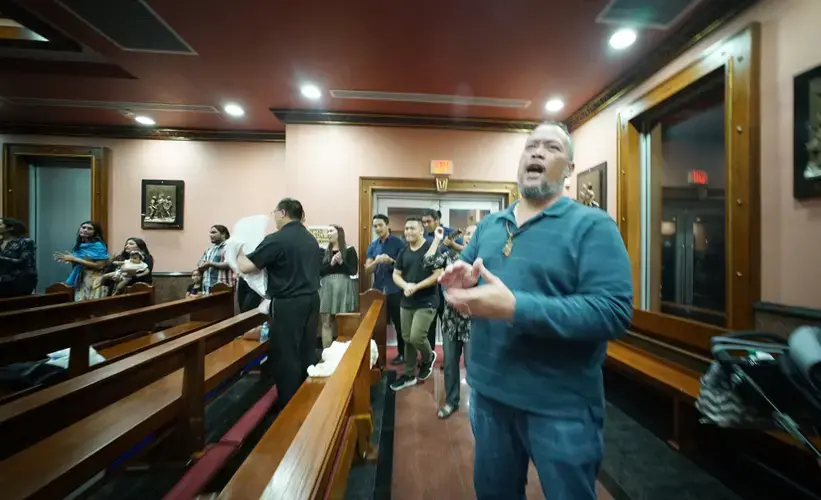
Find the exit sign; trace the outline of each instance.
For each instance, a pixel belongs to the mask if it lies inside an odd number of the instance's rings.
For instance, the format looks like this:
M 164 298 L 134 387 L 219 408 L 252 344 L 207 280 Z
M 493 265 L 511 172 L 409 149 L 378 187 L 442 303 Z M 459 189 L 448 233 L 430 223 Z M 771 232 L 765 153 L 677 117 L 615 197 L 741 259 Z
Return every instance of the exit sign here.
M 706 185 L 708 182 L 708 176 L 705 170 L 692 170 L 688 172 L 688 182 L 691 184 Z
M 453 162 L 449 160 L 431 160 L 431 175 L 453 175 Z

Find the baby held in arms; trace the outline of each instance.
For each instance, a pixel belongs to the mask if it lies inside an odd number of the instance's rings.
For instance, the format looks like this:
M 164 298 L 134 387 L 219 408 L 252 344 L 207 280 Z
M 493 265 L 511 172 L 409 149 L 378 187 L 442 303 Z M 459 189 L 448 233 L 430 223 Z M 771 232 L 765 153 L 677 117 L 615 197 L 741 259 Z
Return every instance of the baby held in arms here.
M 144 262 L 144 255 L 140 252 L 130 252 L 128 260 L 120 263 L 114 262 L 119 265 L 117 270 L 109 274 L 112 280 L 116 282 L 115 289 L 113 295 L 117 295 L 123 293 L 129 282 L 129 278 L 146 275 L 149 271 L 148 264 Z

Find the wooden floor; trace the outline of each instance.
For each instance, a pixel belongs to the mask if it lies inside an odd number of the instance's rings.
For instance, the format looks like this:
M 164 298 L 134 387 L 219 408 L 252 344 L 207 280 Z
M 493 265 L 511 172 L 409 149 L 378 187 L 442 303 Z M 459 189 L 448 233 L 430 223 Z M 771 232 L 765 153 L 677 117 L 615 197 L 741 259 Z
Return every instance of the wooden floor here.
M 445 396 L 443 373 L 437 368 L 428 380 L 418 385 L 398 392 L 396 398 L 393 469 L 392 474 L 392 500 L 443 499 L 476 499 L 473 487 L 473 438 L 467 413 L 469 388 L 464 381 L 464 368 L 462 374 L 461 408 L 447 420 L 439 420 L 436 416 L 437 409 L 443 404 Z M 531 464 L 528 480 L 527 499 L 544 499 L 535 470 Z M 609 500 L 614 498 L 598 483 L 598 499 Z M 396 356 L 396 347 L 388 347 L 388 361 Z M 441 361 L 441 345 L 437 350 Z

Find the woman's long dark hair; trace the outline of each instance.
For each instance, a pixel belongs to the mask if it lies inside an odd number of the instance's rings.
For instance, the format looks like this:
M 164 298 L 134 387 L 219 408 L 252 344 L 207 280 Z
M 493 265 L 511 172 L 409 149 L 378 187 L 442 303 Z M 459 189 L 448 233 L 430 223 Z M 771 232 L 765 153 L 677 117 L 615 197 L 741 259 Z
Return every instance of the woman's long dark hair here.
M 8 217 L 0 217 L 0 221 L 5 225 L 9 234 L 13 237 L 17 238 L 25 236 L 27 233 L 27 228 L 25 224 L 20 220 Z
M 126 256 L 125 244 L 130 240 L 135 242 L 139 250 L 143 255 L 145 260 L 145 257 L 151 256 L 150 252 L 144 240 L 138 237 L 129 237 L 124 245 L 123 250 L 121 256 Z
M 331 226 L 337 230 L 338 234 L 337 245 L 344 258 L 344 253 L 347 248 L 345 235 L 345 231 L 341 226 L 332 224 Z M 331 260 L 333 253 L 333 244 L 329 242 L 328 246 L 325 251 L 324 262 L 327 263 Z
M 102 228 L 98 221 L 88 221 L 84 221 L 78 228 L 78 233 L 76 239 L 75 245 L 72 251 L 78 251 L 80 246 L 84 242 L 79 234 L 79 228 L 86 224 L 91 225 L 94 229 L 94 236 L 88 242 L 98 241 L 104 244 L 106 244 Z
M 217 229 L 217 230 L 224 238 L 226 240 L 230 238 L 230 233 L 226 226 L 222 225 L 213 225 L 212 228 Z

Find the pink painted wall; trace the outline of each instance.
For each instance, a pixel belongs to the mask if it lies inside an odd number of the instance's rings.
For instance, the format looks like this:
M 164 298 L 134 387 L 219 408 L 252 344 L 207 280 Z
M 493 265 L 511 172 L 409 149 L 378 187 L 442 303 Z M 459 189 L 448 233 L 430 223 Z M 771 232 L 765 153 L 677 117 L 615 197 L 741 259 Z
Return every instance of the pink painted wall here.
M 721 40 L 738 32 L 755 20 L 762 25 L 761 67 L 761 131 L 762 285 L 762 299 L 796 306 L 821 307 L 821 266 L 817 264 L 821 245 L 821 200 L 800 203 L 792 198 L 793 77 L 821 63 L 821 32 L 818 28 L 818 21 L 821 17 L 821 0 L 763 0 L 759 4 L 699 44 L 574 132 L 577 168 L 582 169 L 594 166 L 603 161 L 608 161 L 608 212 L 616 217 L 616 128 L 619 109 L 682 69 Z M 575 192 L 575 183 L 570 191 Z
M 286 144 L 176 141 L 123 140 L 33 136 L 0 136 L 0 142 L 105 146 L 112 150 L 108 240 L 113 248 L 119 248 L 129 235 L 145 238 L 156 259 L 155 271 L 187 271 L 192 269 L 208 244 L 207 230 L 215 223 L 230 227 L 241 217 L 260 213 L 268 214 L 282 197 L 291 196 L 303 202 L 309 225 L 339 224 L 347 229 L 349 242 L 358 243 L 358 184 L 360 176 L 417 177 L 429 178 L 430 160 L 449 159 L 454 161 L 456 178 L 477 180 L 514 181 L 518 159 L 526 136 L 522 134 L 321 125 L 288 126 Z M 144 231 L 140 229 L 140 192 L 142 179 L 172 179 L 185 181 L 185 229 L 181 231 Z
M 445 159 L 454 161 L 454 179 L 461 179 L 515 182 L 518 160 L 526 138 L 526 134 L 514 133 L 482 132 L 333 125 L 289 125 L 286 130 L 286 175 L 289 195 L 297 198 L 305 205 L 307 224 L 314 225 L 339 224 L 347 230 L 349 244 L 358 242 L 358 233 L 352 230 L 358 226 L 359 177 L 366 176 L 428 178 L 434 187 L 434 180 L 430 175 L 430 160 Z
M 112 153 L 109 199 L 109 233 L 106 238 L 113 250 L 120 250 L 126 238 L 136 236 L 145 239 L 155 259 L 155 271 L 191 271 L 209 243 L 208 232 L 212 224 L 223 224 L 230 228 L 241 217 L 260 213 L 268 214 L 279 199 L 285 196 L 286 188 L 283 181 L 285 164 L 285 145 L 280 143 L 229 143 L 186 141 L 117 140 L 111 139 L 0 135 L 0 142 L 100 146 L 109 147 Z M 185 180 L 185 223 L 182 231 L 160 230 L 141 231 L 140 218 L 141 204 L 140 200 L 142 179 Z

